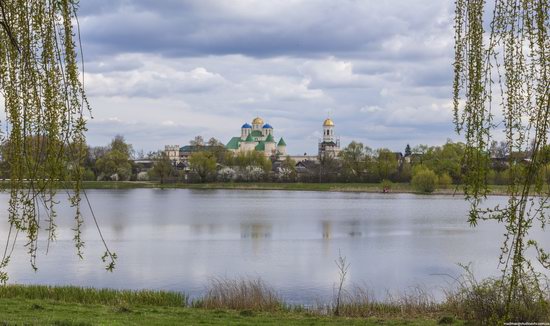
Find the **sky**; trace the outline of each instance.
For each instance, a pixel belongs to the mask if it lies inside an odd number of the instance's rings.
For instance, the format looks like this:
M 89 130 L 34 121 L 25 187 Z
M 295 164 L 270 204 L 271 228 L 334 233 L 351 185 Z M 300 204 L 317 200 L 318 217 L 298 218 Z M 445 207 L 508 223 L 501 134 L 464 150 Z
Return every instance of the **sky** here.
M 258 116 L 274 127 L 275 138 L 284 137 L 289 154 L 315 154 L 324 119 L 329 116 L 335 121 L 335 133 L 345 146 L 354 139 L 372 148 L 386 148 L 402 152 L 407 144 L 441 145 L 449 139 L 458 140 L 452 121 L 453 0 L 157 0 L 80 0 L 79 17 L 85 65 L 84 81 L 94 118 L 88 121 L 88 144 L 95 146 L 108 144 L 115 135 L 120 134 L 138 150 L 151 151 L 163 149 L 165 145 L 185 145 L 196 136 L 215 137 L 226 144 L 232 136 L 240 136 L 240 126 Z

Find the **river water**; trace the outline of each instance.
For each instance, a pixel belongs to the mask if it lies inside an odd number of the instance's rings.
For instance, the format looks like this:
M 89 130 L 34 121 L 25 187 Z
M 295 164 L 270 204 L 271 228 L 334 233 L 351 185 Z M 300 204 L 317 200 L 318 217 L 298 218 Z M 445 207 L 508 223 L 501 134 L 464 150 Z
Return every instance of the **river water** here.
M 88 190 L 88 195 L 106 241 L 119 257 L 115 272 L 106 272 L 100 258 L 104 250 L 88 209 L 83 209 L 86 219 L 83 236 L 86 243 L 84 260 L 77 259 L 72 241 L 73 231 L 72 209 L 63 199 L 58 209 L 58 240 L 50 245 L 49 253 L 45 255 L 46 241 L 39 241 L 38 272 L 33 271 L 25 254 L 24 241 L 19 241 L 8 269 L 11 283 L 66 285 L 137 289 L 145 288 L 182 291 L 194 296 L 202 294 L 211 278 L 261 278 L 276 289 L 283 298 L 292 303 L 310 304 L 330 300 L 338 273 L 335 261 L 341 253 L 350 264 L 348 283 L 366 286 L 376 298 L 382 298 L 388 293 L 403 293 L 418 286 L 431 292 L 437 297 L 462 270 L 457 264 L 471 264 L 476 275 L 482 277 L 498 274 L 498 256 L 504 228 L 494 223 L 482 223 L 474 229 L 467 224 L 468 203 L 460 196 L 426 196 L 406 194 L 337 193 L 319 192 L 158 189 L 132 189 L 128 190 Z M 3 193 L 0 197 L 0 240 L 5 241 L 7 234 L 7 195 Z M 494 205 L 505 201 L 505 197 L 490 197 L 487 205 Z M 550 241 L 538 230 L 536 234 L 548 248 Z

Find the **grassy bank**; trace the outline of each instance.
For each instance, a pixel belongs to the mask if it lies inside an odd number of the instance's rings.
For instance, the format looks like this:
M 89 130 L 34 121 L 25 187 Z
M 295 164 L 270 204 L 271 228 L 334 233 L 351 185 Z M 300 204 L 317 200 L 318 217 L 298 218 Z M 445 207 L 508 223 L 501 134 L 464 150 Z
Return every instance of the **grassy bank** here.
M 190 183 L 163 183 L 152 181 L 83 181 L 83 188 L 88 189 L 130 189 L 153 188 L 174 189 L 221 190 L 225 189 L 234 190 L 272 190 L 297 191 L 347 192 L 382 193 L 382 185 L 379 183 L 286 183 L 264 182 L 236 183 L 237 182 Z M 392 183 L 390 193 L 405 193 L 424 194 L 416 190 L 408 183 Z M 440 188 L 435 190 L 432 194 L 441 195 L 462 195 L 461 187 L 452 186 L 448 188 Z M 507 185 L 494 185 L 490 187 L 490 194 L 495 195 L 507 195 Z M 9 183 L 6 181 L 0 181 L 0 188 L 9 188 Z
M 129 325 L 317 325 L 497 325 L 504 321 L 530 323 L 547 323 L 550 319 L 550 291 L 542 291 L 529 280 L 521 290 L 520 300 L 511 303 L 509 314 L 505 315 L 506 291 L 510 283 L 499 278 L 476 281 L 470 273 L 460 278 L 459 287 L 446 289 L 446 298 L 438 303 L 429 293 L 420 289 L 395 296 L 390 295 L 382 301 L 375 300 L 367 289 L 356 286 L 344 287 L 344 291 L 329 302 L 312 307 L 287 304 L 274 289 L 259 279 L 212 279 L 203 296 L 190 300 L 185 294 L 166 291 L 93 289 L 89 288 L 12 285 L 0 286 L 0 325 Z
M 444 319 L 421 315 L 408 317 L 396 312 L 393 316 L 347 317 L 328 316 L 316 311 L 307 311 L 298 307 L 288 307 L 277 305 L 267 309 L 257 309 L 253 306 L 249 307 L 243 306 L 239 309 L 230 309 L 225 304 L 211 306 L 212 302 L 205 303 L 215 297 L 207 296 L 205 300 L 188 305 L 186 296 L 178 293 L 157 291 L 132 291 L 98 290 L 73 287 L 56 287 L 11 285 L 0 287 L 0 325 L 95 325 L 99 324 L 118 325 L 276 325 L 437 325 L 439 321 L 444 320 L 453 325 L 463 325 L 463 323 L 452 318 Z
M 205 183 L 199 184 L 173 183 L 161 184 L 158 182 L 150 182 L 128 181 L 122 182 L 100 181 L 87 181 L 83 183 L 85 189 L 125 189 L 148 188 L 183 189 L 225 189 L 248 190 L 273 190 L 296 191 L 315 191 L 338 192 L 352 192 L 381 193 L 382 189 L 381 184 L 375 183 L 270 183 L 266 182 L 246 183 Z M 419 193 L 408 183 L 393 183 L 391 189 L 391 193 Z M 461 189 L 456 189 L 454 186 L 446 189 L 436 189 L 433 194 L 455 195 L 462 196 Z M 508 187 L 504 185 L 491 186 L 491 194 L 496 195 L 505 195 Z

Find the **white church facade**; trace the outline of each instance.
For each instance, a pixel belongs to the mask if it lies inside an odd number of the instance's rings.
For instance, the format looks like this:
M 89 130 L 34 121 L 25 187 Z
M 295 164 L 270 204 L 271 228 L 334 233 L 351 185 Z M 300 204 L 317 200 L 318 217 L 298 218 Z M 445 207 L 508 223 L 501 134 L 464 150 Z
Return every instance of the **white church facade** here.
M 286 143 L 282 137 L 277 141 L 275 140 L 273 127 L 269 124 L 264 122 L 260 117 L 257 117 L 253 120 L 251 125 L 247 123 L 243 124 L 241 128 L 241 133 L 240 137 L 234 137 L 227 143 L 226 148 L 231 151 L 236 152 L 257 151 L 261 152 L 266 156 L 287 156 L 286 147 Z

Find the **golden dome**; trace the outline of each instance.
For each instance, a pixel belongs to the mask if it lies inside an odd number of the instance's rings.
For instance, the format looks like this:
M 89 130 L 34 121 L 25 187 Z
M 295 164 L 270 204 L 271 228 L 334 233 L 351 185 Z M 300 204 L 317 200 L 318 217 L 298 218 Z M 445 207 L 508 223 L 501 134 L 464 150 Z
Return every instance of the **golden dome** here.
M 259 118 L 261 117 L 256 117 L 252 122 L 253 125 L 263 125 L 264 123 L 263 119 Z
M 324 121 L 323 126 L 334 126 L 334 122 L 329 118 L 328 118 Z

